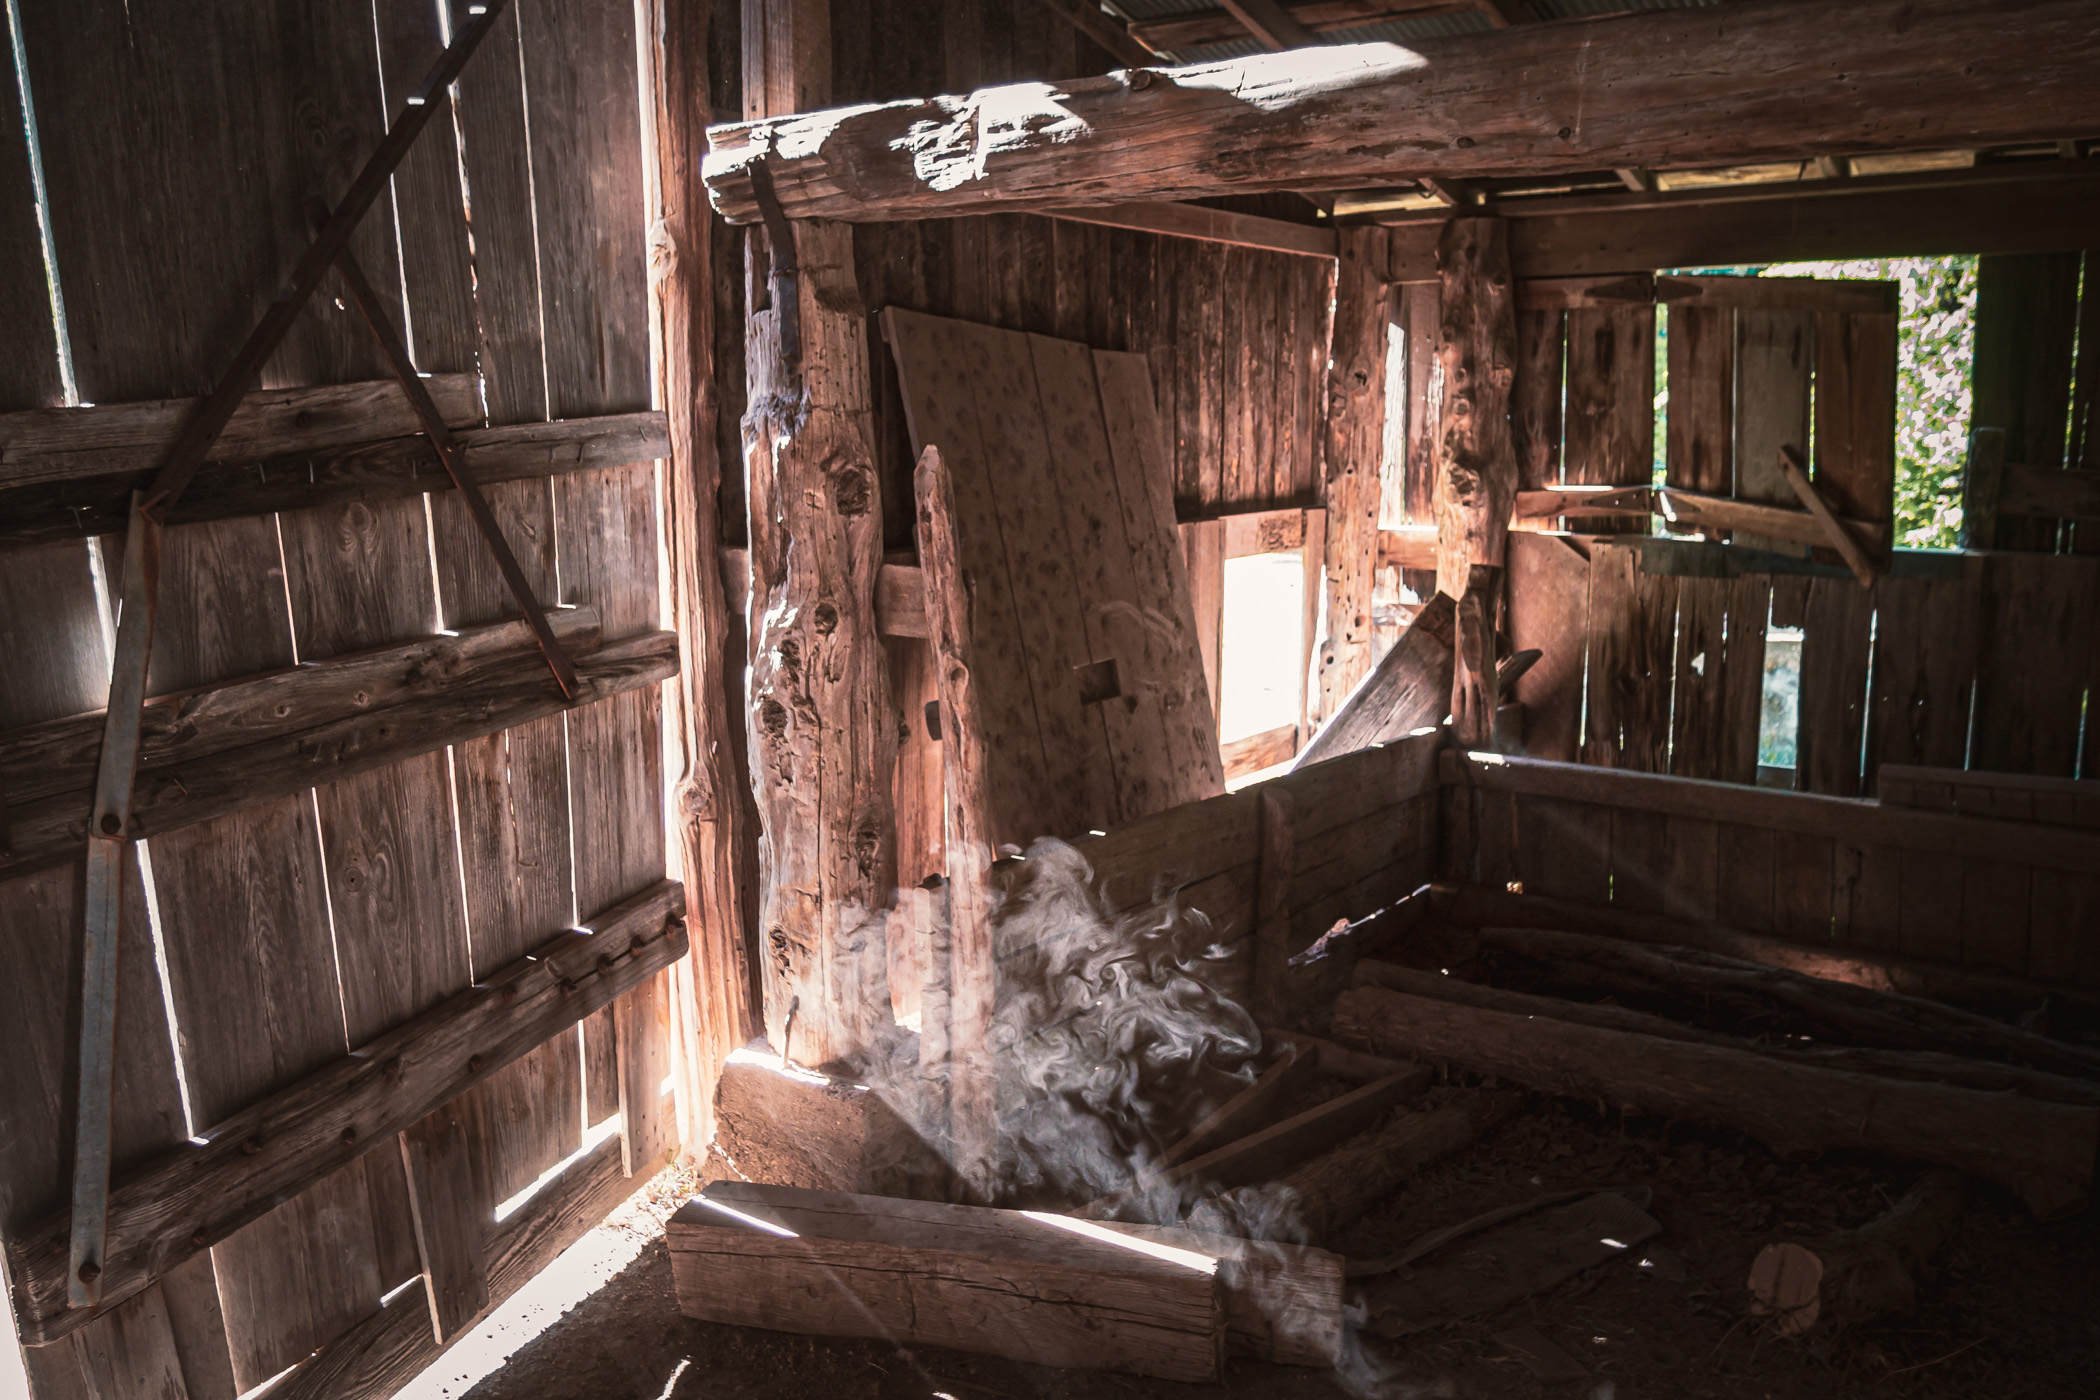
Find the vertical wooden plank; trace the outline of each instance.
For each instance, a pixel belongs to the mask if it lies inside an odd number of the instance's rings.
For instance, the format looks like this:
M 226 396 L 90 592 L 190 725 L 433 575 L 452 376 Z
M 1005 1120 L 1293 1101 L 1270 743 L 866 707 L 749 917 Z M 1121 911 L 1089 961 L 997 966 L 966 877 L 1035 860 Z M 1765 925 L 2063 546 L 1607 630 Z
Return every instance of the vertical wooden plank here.
M 1197 637 L 1211 707 L 1213 732 L 1217 725 L 1221 695 L 1220 682 L 1224 546 L 1224 528 L 1222 520 L 1197 521 L 1180 528 Z
M 1894 953 L 1900 948 L 1902 853 L 1897 849 L 1879 846 L 1858 846 L 1839 841 L 1834 848 L 1833 940 L 1843 946 Z
M 1256 888 L 1253 935 L 1253 971 L 1254 1013 L 1260 1025 L 1289 1025 L 1297 1009 L 1288 1004 L 1287 983 L 1290 972 L 1288 961 L 1295 951 L 1288 913 L 1298 860 L 1294 840 L 1295 805 L 1287 792 L 1262 788 L 1259 796 Z
M 1600 544 L 1593 549 L 1589 630 L 1588 711 L 1583 756 L 1585 762 L 1649 772 L 1666 772 L 1673 645 L 1676 632 L 1677 578 L 1642 573 L 1637 548 Z
M 1768 829 L 1724 822 L 1716 835 L 1719 855 L 1718 902 L 1723 923 L 1749 932 L 1766 933 L 1775 931 L 1774 870 L 1774 834 Z
M 1818 577 L 1809 581 L 1800 676 L 1797 778 L 1803 790 L 1841 796 L 1856 796 L 1861 790 L 1863 731 L 1866 711 L 1873 595 L 1851 579 Z
M 1983 566 L 1971 768 L 2052 776 L 2073 776 L 2082 695 L 2093 671 L 2100 617 L 2100 559 L 2026 554 L 2002 554 L 1986 557 Z
M 1670 895 L 1671 853 L 1669 842 L 1671 819 L 1663 814 L 1627 808 L 1610 809 L 1611 902 L 1637 912 L 1661 914 L 1667 912 Z
M 1434 282 L 1410 282 L 1399 286 L 1398 310 L 1404 330 L 1407 361 L 1406 452 L 1405 495 L 1407 521 L 1426 524 L 1434 520 L 1433 496 L 1438 429 L 1441 421 L 1442 388 L 1441 369 L 1436 352 L 1440 319 L 1440 286 Z
M 1668 404 L 1667 409 L 1667 482 L 1675 488 L 1728 496 L 1734 492 L 1735 376 L 1735 309 L 1687 304 L 1671 305 L 1667 311 Z
M 1835 848 L 1831 839 L 1777 829 L 1773 834 L 1775 934 L 1793 941 L 1819 945 L 1831 942 L 1835 902 L 1834 892 Z
M 1567 351 L 1564 480 L 1576 484 L 1637 485 L 1649 483 L 1653 473 L 1655 308 L 1651 305 L 1575 308 L 1567 312 Z M 1650 524 L 1647 515 L 1602 517 L 1585 525 L 1598 533 L 1647 533 Z
M 1041 832 L 1031 829 L 1039 813 L 1054 811 L 1062 798 L 1053 791 L 1050 766 L 1028 677 L 1027 651 L 1005 553 L 1000 549 L 994 477 L 985 453 L 972 386 L 975 365 L 964 352 L 955 321 L 892 311 L 885 313 L 885 332 L 900 366 L 900 380 L 915 446 L 938 446 L 955 495 L 955 509 L 968 526 L 957 530 L 960 569 L 971 580 L 979 674 L 972 685 L 977 712 L 986 733 L 1003 736 L 988 760 L 996 764 L 996 776 L 986 783 L 993 809 L 986 814 L 992 841 L 1026 843 Z
M 1558 483 L 1561 469 L 1563 392 L 1565 372 L 1565 316 L 1561 310 L 1519 309 L 1516 313 L 1518 347 L 1513 388 L 1511 421 L 1517 457 L 1519 490 L 1538 490 Z
M 485 1250 L 493 1204 L 487 1197 L 485 1165 L 475 1159 L 487 1137 L 471 1121 L 484 1099 L 469 1094 L 453 1101 L 399 1134 L 399 1152 L 408 1186 L 416 1244 L 424 1275 L 424 1291 L 437 1341 L 448 1342 L 472 1320 L 489 1302 Z
M 1588 639 L 1591 563 L 1561 536 L 1513 534 L 1508 542 L 1509 578 L 1508 620 L 1512 645 L 1516 650 L 1538 649 L 1543 655 L 1517 683 L 1514 698 L 1525 707 L 1527 726 L 1525 752 L 1533 757 L 1574 762 L 1579 752 L 1585 658 Z
M 1820 311 L 1816 314 L 1814 483 L 1834 512 L 1848 518 L 1892 524 L 1895 459 L 1898 318 L 1893 310 L 1885 313 Z M 1887 284 L 1892 303 L 1896 288 Z
M 1961 960 L 1962 864 L 1931 853 L 1906 851 L 1902 854 L 1899 887 L 1899 949 L 1905 956 L 1951 962 Z
M 1673 917 L 1702 922 L 1723 922 L 1719 901 L 1719 824 L 1708 820 L 1672 815 L 1667 820 L 1663 841 L 1664 874 L 1660 890 L 1662 901 L 1660 912 Z
M 1735 451 L 1735 494 L 1741 499 L 1793 507 L 1799 505 L 1779 468 L 1780 449 L 1787 446 L 1803 454 L 1809 441 L 1814 324 L 1812 315 L 1806 312 L 1745 310 L 1738 313 Z M 1805 547 L 1736 532 L 1733 542 L 1795 554 L 1806 553 Z
M 1223 284 L 1235 292 L 1220 299 L 1221 414 L 1221 493 L 1216 503 L 1220 509 L 1246 509 L 1262 503 L 1261 465 L 1255 457 L 1253 404 L 1249 390 L 1255 372 L 1253 343 L 1257 330 L 1259 287 L 1253 284 L 1253 255 L 1245 249 L 1226 245 L 1223 250 Z
M 1379 469 L 1383 451 L 1388 310 L 1386 287 L 1387 237 L 1381 228 L 1339 230 L 1340 254 L 1323 441 L 1323 500 L 1326 512 L 1327 637 L 1320 660 L 1321 714 L 1332 715 L 1373 664 L 1375 649 L 1372 588 L 1377 536 Z
M 1971 425 L 2006 429 L 2007 461 L 2053 468 L 2064 463 L 2077 317 L 2077 290 L 2082 256 L 2076 252 L 1989 256 L 1979 258 Z M 1995 539 L 1979 541 L 1977 546 L 2052 551 L 2059 531 L 2056 521 L 2006 518 L 1999 522 Z
M 1979 611 L 1984 560 L 1973 556 L 1962 560 L 1957 577 L 1925 579 L 1883 577 L 1874 588 L 1877 618 L 1872 690 L 1872 773 L 1885 764 L 1962 768 L 1967 754 L 1973 681 L 1976 675 Z
M 1722 700 L 1725 694 L 1727 605 L 1731 579 L 1687 577 L 1679 580 L 1679 615 L 1675 649 L 1673 729 L 1670 773 L 1686 778 L 1717 779 L 1727 736 Z M 1671 408 L 1674 416 L 1677 401 L 1673 391 Z M 1676 329 L 1673 309 L 1672 330 Z
M 2020 974 L 2028 972 L 2034 871 L 2029 866 L 1964 857 L 1960 862 L 1960 962 Z
M 1524 892 L 1597 904 L 1609 903 L 1611 895 L 1611 849 L 1612 821 L 1610 811 L 1590 804 L 1521 794 L 1517 803 L 1518 823 L 1517 861 Z
M 98 1324 L 75 1334 L 61 1346 L 70 1347 L 77 1355 L 90 1400 L 190 1400 L 161 1288 L 156 1283 L 118 1307 Z
M 1157 704 L 1169 761 L 1180 780 L 1176 802 L 1195 800 L 1223 792 L 1223 775 L 1211 696 L 1215 694 L 1216 616 L 1208 658 L 1202 651 L 1190 577 L 1173 524 L 1171 461 L 1160 415 L 1154 411 L 1145 361 L 1138 355 L 1097 352 L 1092 356 L 1100 409 L 1113 462 L 1112 485 L 1123 519 L 1140 609 L 1164 608 L 1168 622 L 1120 611 L 1107 620 L 1113 634 L 1125 635 L 1142 626 L 1147 656 L 1156 660 L 1143 680 L 1150 698 Z M 1221 543 L 1222 525 L 1210 529 Z M 1308 607 L 1317 600 L 1308 592 Z

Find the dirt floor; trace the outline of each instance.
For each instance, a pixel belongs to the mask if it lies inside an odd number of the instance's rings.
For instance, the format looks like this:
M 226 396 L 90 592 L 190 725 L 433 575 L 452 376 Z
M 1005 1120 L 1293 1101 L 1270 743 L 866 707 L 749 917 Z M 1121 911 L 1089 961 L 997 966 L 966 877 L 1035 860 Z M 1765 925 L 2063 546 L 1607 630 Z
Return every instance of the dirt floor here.
M 1650 1188 L 1661 1237 L 1493 1316 L 1391 1342 L 1371 1340 L 1340 1374 L 1233 1360 L 1221 1386 L 1191 1386 L 1102 1373 L 1052 1370 L 970 1355 L 704 1324 L 679 1315 L 660 1229 L 632 1263 L 469 1392 L 473 1400 L 680 1400 L 747 1395 L 779 1400 L 1064 1400 L 1068 1397 L 1180 1396 L 1610 1397 L 1711 1397 L 1715 1400 L 1818 1400 L 1822 1397 L 2100 1397 L 2100 1213 L 2039 1225 L 2004 1195 L 1984 1190 L 1972 1203 L 1912 1314 L 1824 1345 L 1778 1337 L 1748 1310 L 1747 1265 L 1763 1243 L 1860 1224 L 1882 1212 L 1916 1175 L 1903 1165 L 1837 1154 L 1812 1163 L 1786 1163 L 1739 1135 L 1653 1119 L 1624 1119 L 1563 1100 L 1533 1096 L 1511 1121 L 1427 1171 L 1335 1243 L 1355 1258 L 1396 1252 L 1422 1233 L 1540 1193 L 1585 1186 Z M 1590 1380 L 1543 1386 L 1492 1337 L 1524 1324 L 1534 1326 L 1588 1368 Z M 649 1229 L 689 1184 L 664 1179 L 633 1227 Z

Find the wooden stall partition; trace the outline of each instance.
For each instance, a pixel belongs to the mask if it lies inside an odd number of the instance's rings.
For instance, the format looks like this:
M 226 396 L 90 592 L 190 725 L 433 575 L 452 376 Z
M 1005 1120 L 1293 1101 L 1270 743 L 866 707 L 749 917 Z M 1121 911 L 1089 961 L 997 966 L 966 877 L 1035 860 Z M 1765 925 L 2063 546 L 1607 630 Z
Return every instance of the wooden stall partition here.
M 2100 842 L 2089 829 L 1952 814 L 1902 805 L 1544 762 L 1451 754 L 1442 759 L 1447 779 L 1473 792 L 1483 809 L 1503 812 L 1493 843 L 1483 840 L 1473 882 L 1498 887 L 1514 881 L 1524 893 L 1709 922 L 1810 947 L 1851 948 L 2034 978 L 2061 978 L 2081 987 L 2100 986 Z

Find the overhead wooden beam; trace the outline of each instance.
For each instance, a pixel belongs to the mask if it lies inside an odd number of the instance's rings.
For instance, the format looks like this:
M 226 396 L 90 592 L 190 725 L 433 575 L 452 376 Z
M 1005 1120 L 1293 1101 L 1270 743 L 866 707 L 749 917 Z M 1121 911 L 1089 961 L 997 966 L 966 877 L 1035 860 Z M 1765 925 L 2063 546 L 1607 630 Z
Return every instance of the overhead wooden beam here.
M 314 707 L 300 712 L 307 723 L 259 742 L 139 768 L 124 837 L 135 841 L 368 771 L 670 677 L 677 664 L 676 638 L 670 633 L 645 633 L 575 655 L 580 694 L 568 702 L 532 652 L 497 658 L 426 692 L 410 686 L 401 702 L 368 710 L 357 692 L 323 669 L 308 696 Z M 11 878 L 79 858 L 93 808 L 93 788 L 74 788 L 8 806 L 11 854 L 0 862 L 0 878 Z
M 1359 28 L 1395 20 L 1474 12 L 1479 0 L 1314 0 L 1282 7 L 1287 17 L 1299 26 L 1316 34 L 1340 29 Z M 1128 30 L 1132 37 L 1160 52 L 1219 44 L 1242 38 L 1246 31 L 1242 21 L 1228 9 L 1209 9 L 1132 22 Z
M 1337 254 L 1335 229 L 1237 213 L 1190 204 L 1154 202 L 1049 209 L 1043 212 L 1058 219 L 1286 253 L 1332 259 Z
M 303 449 L 285 448 L 253 461 L 207 463 L 166 517 L 167 524 L 185 524 L 357 501 L 379 501 L 454 489 L 427 436 L 369 438 L 370 426 L 338 429 L 332 439 Z M 452 437 L 467 474 L 481 486 L 660 458 L 669 447 L 663 413 L 639 413 L 463 430 Z M 151 468 L 109 476 L 95 459 L 69 455 L 62 469 L 72 475 L 7 490 L 0 500 L 0 547 L 120 533 L 127 527 L 130 495 L 150 480 Z
M 1152 63 L 1160 56 L 1159 52 L 1134 36 L 1129 27 L 1104 12 L 1094 0 L 1040 0 L 1047 9 L 1118 61 L 1133 66 L 1142 66 Z
M 890 1019 L 882 919 L 894 896 L 894 822 L 890 784 L 898 733 L 874 608 L 882 551 L 881 483 L 876 469 L 866 318 L 856 286 L 850 226 L 796 215 L 793 223 L 772 208 L 764 236 L 747 239 L 752 307 L 746 319 L 747 410 L 742 424 L 751 552 L 749 760 L 753 792 L 761 816 L 759 892 L 764 1026 L 771 1043 L 801 1063 L 819 1066 L 865 1048 L 878 1018 Z M 828 0 L 742 0 L 746 113 L 763 117 L 829 100 L 832 51 Z
M 1963 171 L 1673 192 L 1500 201 L 1495 212 L 1509 219 L 1512 263 L 1520 278 L 1626 274 L 1660 267 L 1721 265 L 1838 258 L 2064 251 L 2083 248 L 2100 218 L 2100 160 L 1988 166 Z M 1380 216 L 1393 233 L 1393 281 L 1433 279 L 1437 215 L 1426 219 Z
M 169 1270 L 374 1148 L 395 1149 L 395 1135 L 555 1035 L 576 1024 L 686 952 L 682 890 L 667 881 L 589 919 L 587 931 L 567 931 L 478 984 L 283 1090 L 270 1095 L 120 1178 L 110 1193 L 99 1309 L 68 1308 L 66 1274 L 70 1224 L 64 1211 L 45 1219 L 7 1247 L 16 1314 L 24 1343 L 41 1346 L 65 1336 Z
M 1300 58 L 1266 56 L 1177 70 L 1140 70 L 1053 86 L 1021 85 L 959 96 L 785 115 L 713 129 L 705 175 L 717 209 L 738 224 L 759 218 L 751 171 L 762 160 L 787 215 L 879 220 L 1139 199 L 1177 199 L 1307 187 L 1342 188 L 1432 177 L 1551 174 L 1657 163 L 1700 164 L 2057 139 L 2066 130 L 2100 129 L 2100 32 L 2083 0 L 2036 0 L 2010 25 L 1999 7 L 1979 0 L 1836 0 L 1808 27 L 1791 0 L 1749 0 L 1717 9 L 1661 10 L 1577 25 L 1528 25 L 1484 34 L 1342 49 L 1314 72 Z
M 1300 23 L 1275 0 L 1220 0 L 1220 4 L 1250 33 L 1268 49 L 1278 51 L 1308 46 L 1317 42 L 1312 32 Z

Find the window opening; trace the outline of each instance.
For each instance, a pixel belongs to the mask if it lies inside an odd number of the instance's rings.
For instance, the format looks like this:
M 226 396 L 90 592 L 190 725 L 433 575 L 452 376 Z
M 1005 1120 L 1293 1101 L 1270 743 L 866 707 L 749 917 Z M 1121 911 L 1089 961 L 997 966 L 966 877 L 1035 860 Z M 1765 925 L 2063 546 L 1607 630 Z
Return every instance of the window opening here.
M 1219 728 L 1221 744 L 1298 726 L 1304 691 L 1304 571 L 1302 550 L 1243 556 L 1224 560 L 1222 611 L 1219 645 L 1220 703 Z M 1296 751 L 1295 735 L 1289 749 Z

